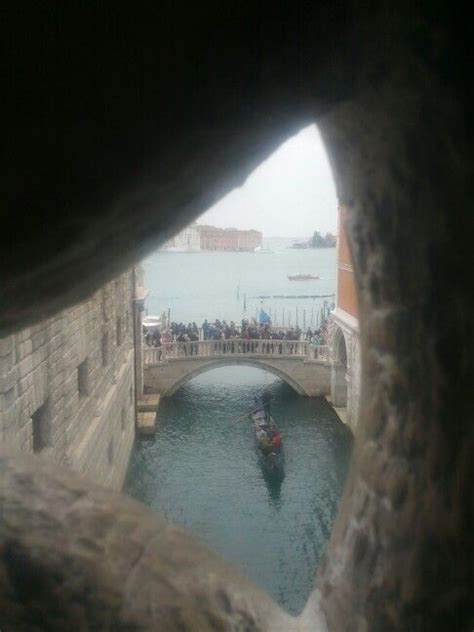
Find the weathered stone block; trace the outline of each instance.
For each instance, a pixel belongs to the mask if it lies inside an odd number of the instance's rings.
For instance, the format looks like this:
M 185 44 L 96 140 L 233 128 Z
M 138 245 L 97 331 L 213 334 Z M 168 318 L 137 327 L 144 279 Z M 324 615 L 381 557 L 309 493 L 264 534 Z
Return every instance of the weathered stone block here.
M 42 330 L 36 333 L 31 337 L 32 343 L 32 348 L 34 352 L 47 343 L 48 339 L 47 329 L 42 329 Z
M 17 372 L 14 368 L 10 370 L 6 370 L 4 373 L 0 374 L 0 392 L 3 392 L 9 389 L 16 384 L 17 380 Z
M 12 352 L 13 346 L 13 336 L 9 336 L 4 338 L 0 338 L 0 357 L 2 357 L 8 355 Z
M 7 390 L 0 392 L 0 412 L 4 413 L 6 411 L 12 406 L 15 400 L 15 389 L 13 385 L 12 387 Z
M 33 355 L 28 355 L 16 365 L 16 369 L 17 379 L 21 379 L 25 377 L 32 372 L 35 365 Z
M 31 327 L 27 327 L 27 328 L 20 330 L 16 335 L 16 342 L 17 344 L 23 342 L 27 340 L 31 337 L 31 333 L 32 331 Z
M 23 360 L 27 355 L 31 354 L 33 349 L 32 340 L 29 338 L 19 344 L 18 349 L 19 361 Z
M 50 389 L 52 393 L 54 393 L 64 384 L 66 377 L 65 371 L 61 371 L 55 372 L 53 370 L 52 374 L 55 376 L 51 379 L 50 385 Z
M 149 413 L 155 412 L 155 414 L 158 409 L 160 404 L 160 394 L 145 394 L 140 397 L 140 399 L 137 404 L 138 412 Z

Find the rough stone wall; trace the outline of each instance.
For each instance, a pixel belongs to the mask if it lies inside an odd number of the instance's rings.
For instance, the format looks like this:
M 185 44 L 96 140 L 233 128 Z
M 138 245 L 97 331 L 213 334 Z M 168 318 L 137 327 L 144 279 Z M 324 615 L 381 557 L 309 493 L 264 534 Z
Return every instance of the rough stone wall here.
M 8 452 L 40 452 L 58 462 L 69 465 L 76 470 L 105 485 L 120 489 L 125 474 L 134 435 L 135 408 L 133 358 L 133 330 L 132 323 L 133 273 L 128 271 L 109 283 L 85 301 L 62 311 L 55 316 L 0 340 L 0 420 L 1 446 Z
M 469 335 L 472 300 L 472 265 L 467 273 L 466 262 L 472 259 L 472 215 L 465 195 L 471 185 L 465 167 L 465 121 L 460 103 L 443 94 L 443 86 L 416 65 L 395 74 L 391 85 L 375 92 L 370 90 L 355 103 L 343 104 L 321 122 L 322 136 L 330 148 L 340 199 L 349 207 L 350 238 L 359 295 L 363 381 L 361 419 L 354 445 L 353 461 L 325 561 L 319 571 L 318 587 L 329 629 L 343 632 L 355 629 L 386 630 L 460 630 L 472 627 L 472 562 L 465 553 L 472 550 L 472 513 L 465 500 L 472 497 L 472 475 L 473 407 L 465 389 L 472 370 L 472 339 Z M 418 81 L 420 91 L 407 99 L 410 82 Z
M 26 12 L 7 6 L 4 12 L 5 115 L 1 246 L 0 327 L 6 335 L 87 297 L 243 181 L 280 143 L 315 120 L 328 150 L 341 203 L 347 204 L 360 307 L 364 410 L 356 437 L 353 464 L 318 585 L 321 609 L 331 631 L 472 630 L 472 478 L 473 408 L 472 404 L 473 312 L 472 246 L 474 242 L 472 110 L 472 26 L 465 9 L 452 3 L 400 2 L 361 3 L 345 0 L 337 3 L 235 3 L 217 11 L 215 3 L 190 4 L 185 11 L 173 2 L 131 12 L 129 7 L 86 6 L 63 3 L 60 10 L 44 11 L 40 2 Z M 67 548 L 68 578 L 94 576 L 96 590 L 86 580 L 71 597 L 55 570 L 55 543 L 71 525 L 63 520 L 67 513 L 49 493 L 55 474 L 44 473 L 42 503 L 36 505 L 38 459 L 31 459 L 28 478 L 17 469 L 0 489 L 2 518 L 8 513 L 12 528 L 0 534 L 0 564 L 2 629 L 31 629 L 32 600 L 43 626 L 53 630 L 58 603 L 76 625 L 79 611 L 112 619 L 122 608 L 124 583 L 138 579 L 138 562 L 156 564 L 149 552 L 160 550 L 165 562 L 141 582 L 131 607 L 162 616 L 166 629 L 204 629 L 196 615 L 189 623 L 190 582 L 179 587 L 171 580 L 173 567 L 200 569 L 198 575 L 230 587 L 220 600 L 221 609 L 232 611 L 233 586 L 189 546 L 184 560 L 181 549 L 148 534 L 131 565 L 121 565 L 119 558 L 130 554 L 142 510 L 137 508 L 135 524 L 124 522 L 127 536 L 114 551 L 86 567 L 82 549 Z M 87 485 L 74 482 L 72 494 L 77 540 L 92 557 L 98 521 L 88 501 Z M 114 583 L 110 559 L 132 573 L 116 574 L 113 600 L 102 599 L 104 582 Z M 116 524 L 116 505 L 101 515 L 101 524 Z M 305 612 L 315 630 L 316 590 Z M 194 598 L 192 606 L 217 612 L 216 606 Z M 115 499 L 128 515 L 128 501 Z M 31 548 L 31 538 L 40 539 L 42 546 Z M 31 625 L 15 625 L 19 617 Z
M 128 497 L 89 483 L 69 470 L 36 458 L 0 458 L 0 506 L 2 510 L 0 524 L 0 604 L 2 632 L 63 632 L 71 630 L 122 632 L 314 632 L 315 626 L 304 626 L 275 603 L 264 590 L 238 574 L 217 555 L 165 521 L 159 514 Z
M 362 379 L 361 364 L 361 353 L 360 338 L 357 331 L 352 333 L 350 345 L 350 384 L 348 384 L 348 410 L 347 421 L 353 432 L 356 432 L 359 421 Z

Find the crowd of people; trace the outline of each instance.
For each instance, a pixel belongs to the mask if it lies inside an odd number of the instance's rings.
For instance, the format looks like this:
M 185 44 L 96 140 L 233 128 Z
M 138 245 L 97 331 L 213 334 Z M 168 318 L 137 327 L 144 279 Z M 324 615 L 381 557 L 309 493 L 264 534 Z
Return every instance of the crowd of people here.
M 297 340 L 301 340 L 301 331 L 299 327 L 285 329 L 272 327 L 271 323 L 257 323 L 256 319 L 248 319 L 244 318 L 238 327 L 233 320 L 228 324 L 225 320 L 221 321 L 217 319 L 211 324 L 206 319 L 202 325 L 203 339 L 206 340 L 233 339 L 256 340 L 260 339 Z
M 269 323 L 259 323 L 254 319 L 244 318 L 239 327 L 235 322 L 217 319 L 213 322 L 204 321 L 200 327 L 195 322 L 186 324 L 173 322 L 165 330 L 161 331 L 157 328 L 143 328 L 143 332 L 145 344 L 149 346 L 158 347 L 164 344 L 174 342 L 197 342 L 201 340 L 230 340 L 234 339 L 253 340 L 284 340 L 297 341 L 304 340 L 316 346 L 326 344 L 327 326 L 326 320 L 321 327 L 313 330 L 309 327 L 304 333 L 299 327 L 291 328 L 274 327 Z

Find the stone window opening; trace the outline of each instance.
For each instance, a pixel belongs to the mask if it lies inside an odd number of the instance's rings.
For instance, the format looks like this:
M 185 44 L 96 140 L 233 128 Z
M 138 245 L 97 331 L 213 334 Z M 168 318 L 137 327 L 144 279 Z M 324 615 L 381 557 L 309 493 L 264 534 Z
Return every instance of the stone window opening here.
M 300 16 L 297 8 L 280 16 L 278 3 L 270 17 L 259 5 L 233 19 L 206 11 L 198 22 L 193 14 L 164 9 L 163 19 L 181 22 L 183 46 L 173 47 L 173 29 L 156 39 L 161 67 L 139 62 L 153 59 L 140 28 L 129 72 L 122 76 L 123 99 L 113 99 L 115 85 L 103 80 L 117 71 L 117 57 L 99 26 L 90 33 L 89 49 L 100 53 L 81 57 L 80 71 L 65 73 L 61 64 L 42 64 L 48 79 L 40 84 L 28 131 L 23 111 L 13 112 L 6 133 L 9 161 L 7 219 L 10 229 L 5 231 L 4 327 L 18 327 L 20 319 L 31 320 L 77 297 L 81 301 L 86 285 L 92 292 L 119 260 L 138 256 L 156 235 L 202 208 L 202 191 L 210 181 L 217 184 L 206 196 L 221 194 L 246 175 L 245 166 L 269 145 L 276 129 L 278 141 L 301 118 L 322 117 L 340 189 L 354 216 L 352 232 L 360 238 L 354 267 L 362 288 L 362 311 L 370 320 L 363 326 L 363 382 L 368 401 L 364 407 L 348 487 L 317 583 L 318 590 L 300 621 L 289 620 L 255 588 L 222 573 L 221 590 L 208 595 L 197 582 L 182 582 L 183 605 L 195 604 L 194 622 L 209 612 L 231 626 L 237 617 L 260 629 L 399 630 L 419 629 L 448 630 L 472 628 L 469 545 L 472 537 L 471 517 L 462 500 L 469 492 L 469 445 L 472 434 L 468 392 L 473 354 L 468 330 L 472 301 L 469 261 L 473 223 L 469 183 L 472 147 L 468 128 L 472 101 L 467 89 L 472 71 L 464 53 L 470 46 L 469 19 L 446 4 L 437 12 L 421 3 L 380 4 L 369 9 L 351 2 L 335 6 L 308 5 Z M 145 568 L 134 568 L 135 584 L 127 566 L 115 561 L 96 554 L 98 612 L 119 629 L 130 616 L 138 618 L 137 627 L 154 629 L 168 616 L 180 626 L 178 606 L 161 601 L 151 569 L 160 569 L 160 537 L 148 546 Z M 17 526 L 8 533 L 16 550 L 27 552 L 31 537 L 40 535 L 60 548 L 62 539 L 37 520 L 39 496 L 47 513 L 61 517 L 62 501 L 70 516 L 87 517 L 86 503 L 74 503 L 79 482 L 34 463 L 28 465 L 31 476 L 11 476 L 11 491 L 2 484 L 2 505 Z M 94 164 L 110 191 L 134 190 L 139 159 L 148 182 L 151 175 L 160 199 L 147 205 L 125 202 L 123 215 L 111 204 L 100 204 L 102 188 L 91 186 Z M 50 32 L 38 22 L 33 29 L 19 19 L 6 60 L 13 68 L 16 53 L 25 50 L 21 73 L 12 73 L 12 93 L 23 92 L 37 75 L 38 63 L 29 63 L 26 45 L 32 34 Z M 65 628 L 91 615 L 81 594 L 90 595 L 90 567 L 78 574 L 74 600 L 62 593 Z M 87 99 L 101 80 L 103 101 L 110 103 L 111 121 L 124 121 L 113 135 L 97 123 L 97 111 L 81 112 L 82 100 L 65 97 L 84 91 Z M 5 627 L 20 629 L 31 615 L 26 598 L 4 608 Z M 70 521 L 71 537 L 94 539 L 100 552 L 104 536 L 100 530 L 85 532 L 86 520 Z M 111 571 L 104 586 L 132 583 L 119 610 L 99 581 Z M 83 41 L 74 42 L 63 19 L 64 38 L 55 42 L 55 59 L 61 59 L 67 48 L 80 53 Z M 54 613 L 43 590 L 32 588 L 47 626 Z M 147 165 L 143 156 L 143 134 L 130 135 L 137 127 L 146 131 L 148 145 L 160 147 Z M 81 120 L 81 136 L 91 142 L 74 143 L 69 120 Z M 134 509 L 149 532 L 155 528 L 151 511 Z M 64 152 L 44 151 L 51 133 L 64 145 Z M 141 99 L 129 103 L 138 72 L 144 88 Z M 196 553 L 196 580 L 206 577 L 207 563 Z M 83 240 L 71 228 L 72 218 L 90 230 Z M 117 534 L 117 556 L 127 549 L 127 534 Z M 258 32 L 258 58 L 253 46 L 237 45 Z M 200 55 L 209 51 L 207 33 L 217 36 L 214 56 Z M 27 466 L 12 458 L 6 467 L 23 473 Z M 130 510 L 124 497 L 113 506 L 116 514 Z M 24 200 L 28 200 L 29 231 L 23 230 Z M 110 509 L 96 502 L 97 511 L 110 521 Z M 78 196 L 74 183 L 81 182 L 81 205 L 69 203 Z M 151 112 L 167 125 L 146 124 Z M 77 168 L 71 180 L 69 155 L 75 156 Z M 219 578 L 222 565 L 209 565 L 213 577 Z M 61 184 L 61 196 L 52 197 L 52 183 Z M 190 49 L 200 62 L 197 73 L 190 61 Z M 40 154 L 42 177 L 32 178 Z M 49 103 L 57 103 L 56 111 L 69 116 L 51 116 Z M 70 267 L 63 264 L 66 251 L 74 252 Z M 84 494 L 101 497 L 83 481 Z M 41 46 L 30 61 L 45 58 Z M 137 239 L 130 239 L 130 225 L 137 226 Z M 80 15 L 68 21 L 79 31 Z M 173 63 L 176 73 L 159 73 Z M 220 115 L 210 117 L 210 102 Z M 55 235 L 65 235 L 60 250 Z M 45 563 L 40 573 L 48 576 L 50 567 Z M 56 505 L 49 491 L 58 488 Z M 113 149 L 124 139 L 123 152 Z M 149 18 L 144 26 L 157 30 Z M 190 553 L 185 571 L 194 563 Z M 37 231 L 44 224 L 55 230 Z M 112 51 L 102 60 L 100 50 Z
M 348 388 L 347 363 L 347 351 L 345 337 L 343 331 L 338 328 L 335 335 L 335 361 L 332 366 L 331 389 L 331 400 L 334 405 L 340 407 L 347 406 L 347 392 Z
M 121 346 L 121 345 L 123 341 L 122 318 L 121 316 L 118 316 L 116 322 L 116 341 L 117 347 Z
M 102 365 L 104 367 L 106 367 L 109 363 L 109 336 L 108 332 L 105 332 L 102 337 L 101 345 Z
M 107 456 L 108 464 L 112 466 L 114 459 L 114 444 L 113 437 L 112 437 L 109 442 L 107 450 Z
M 89 374 L 88 359 L 86 359 L 78 365 L 78 390 L 80 397 L 87 397 L 89 394 Z
M 33 452 L 38 453 L 51 445 L 51 425 L 50 412 L 49 399 L 44 403 L 31 415 L 32 425 L 32 442 Z

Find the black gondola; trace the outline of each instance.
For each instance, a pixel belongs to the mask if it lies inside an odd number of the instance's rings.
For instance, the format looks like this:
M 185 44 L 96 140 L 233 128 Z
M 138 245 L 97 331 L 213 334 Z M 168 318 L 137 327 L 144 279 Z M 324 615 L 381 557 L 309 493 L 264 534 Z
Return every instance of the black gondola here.
M 282 437 L 272 416 L 267 421 L 263 404 L 262 406 L 252 412 L 251 416 L 254 423 L 254 428 L 257 447 L 261 456 L 262 464 L 267 471 L 276 474 L 283 474 L 283 462 L 284 458 Z

